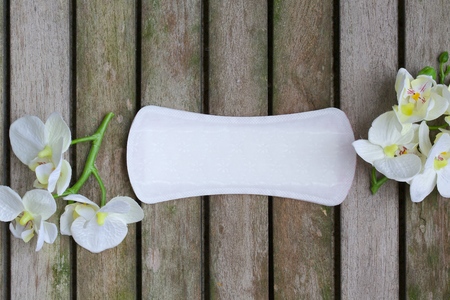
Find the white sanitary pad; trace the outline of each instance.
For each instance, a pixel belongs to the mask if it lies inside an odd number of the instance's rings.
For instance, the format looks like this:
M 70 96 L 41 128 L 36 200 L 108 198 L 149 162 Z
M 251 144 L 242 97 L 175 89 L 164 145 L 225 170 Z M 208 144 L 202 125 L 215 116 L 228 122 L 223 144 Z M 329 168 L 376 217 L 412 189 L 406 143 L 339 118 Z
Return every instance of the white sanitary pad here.
M 307 201 L 330 206 L 340 204 L 346 197 L 353 181 L 356 162 L 356 154 L 351 144 L 354 140 L 353 131 L 345 114 L 338 109 L 334 108 L 284 115 L 256 117 L 230 117 L 207 115 L 153 106 L 146 106 L 139 111 L 134 120 L 128 137 L 127 154 L 127 165 L 131 184 L 137 197 L 144 203 L 156 203 L 168 200 L 194 196 L 224 194 L 257 194 L 284 197 Z

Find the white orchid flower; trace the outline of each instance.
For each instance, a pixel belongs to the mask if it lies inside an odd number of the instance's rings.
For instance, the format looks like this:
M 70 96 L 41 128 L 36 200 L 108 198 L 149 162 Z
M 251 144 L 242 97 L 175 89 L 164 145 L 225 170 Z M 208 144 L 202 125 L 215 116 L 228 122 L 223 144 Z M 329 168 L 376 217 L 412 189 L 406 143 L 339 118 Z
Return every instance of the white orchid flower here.
M 132 198 L 123 196 L 116 197 L 112 199 L 104 206 L 100 208 L 96 203 L 81 195 L 74 194 L 63 198 L 66 200 L 76 201 L 77 203 L 67 205 L 64 213 L 61 217 L 61 233 L 67 235 L 72 235 L 74 239 L 79 245 L 92 252 L 97 253 L 114 247 L 120 244 L 126 236 L 128 230 L 127 224 L 134 223 L 142 220 L 144 215 L 141 207 Z
M 380 173 L 384 174 L 387 178 L 402 182 L 406 182 L 410 180 L 421 171 L 422 163 L 416 148 L 418 144 L 418 137 L 417 133 L 418 125 L 414 124 L 405 134 L 402 134 L 402 127 L 393 111 L 389 111 L 381 115 L 374 120 L 368 134 L 368 140 L 361 139 L 352 143 L 358 155 L 367 162 L 373 165 Z
M 424 151 L 428 156 L 422 172 L 413 178 L 410 184 L 410 190 L 411 200 L 415 202 L 420 202 L 428 195 L 429 195 L 436 185 L 440 194 L 444 197 L 449 198 L 450 196 L 450 165 L 447 163 L 450 158 L 450 135 L 447 133 L 443 133 L 433 146 L 429 149 L 431 143 L 425 139 L 424 145 Z
M 67 161 L 63 159 L 63 153 L 67 151 L 71 142 L 71 136 L 70 129 L 58 113 L 53 113 L 47 120 L 45 124 L 38 118 L 34 116 L 25 116 L 15 121 L 10 128 L 10 138 L 12 149 L 21 162 L 27 165 L 30 169 L 36 173 L 36 180 L 34 186 L 38 188 L 46 188 L 50 193 L 56 189 L 59 196 L 67 189 L 70 182 L 72 170 L 70 165 Z
M 6 222 L 13 221 L 10 225 L 10 229 L 15 238 L 20 238 L 27 243 L 36 233 L 38 236 L 36 251 L 40 250 L 45 242 L 50 244 L 54 242 L 57 236 L 57 229 L 55 224 L 46 222 L 56 211 L 56 203 L 53 197 L 48 191 L 42 190 L 33 190 L 26 193 L 22 199 L 17 193 L 7 186 L 0 186 L 0 221 Z
M 393 108 L 401 124 L 406 126 L 405 132 L 412 123 L 424 120 L 434 120 L 443 114 L 449 106 L 448 91 L 444 91 L 445 86 L 441 85 L 436 85 L 436 83 L 431 76 L 423 75 L 419 75 L 415 80 L 406 69 L 401 68 L 398 72 L 395 85 L 395 89 L 397 94 L 398 105 L 394 106 Z

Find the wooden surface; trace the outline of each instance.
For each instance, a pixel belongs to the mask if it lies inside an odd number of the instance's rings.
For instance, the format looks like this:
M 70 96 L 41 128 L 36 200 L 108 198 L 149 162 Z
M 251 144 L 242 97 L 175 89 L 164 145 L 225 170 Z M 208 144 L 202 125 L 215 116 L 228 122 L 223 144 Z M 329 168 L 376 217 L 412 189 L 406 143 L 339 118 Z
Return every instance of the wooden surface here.
M 231 2 L 221 1 L 211 1 L 209 5 L 209 50 L 210 65 L 209 72 L 209 113 L 216 115 L 237 116 L 258 116 L 267 114 L 267 9 L 265 1 L 255 0 L 240 0 Z M 209 197 L 209 260 L 210 266 L 209 291 L 211 298 L 226 299 L 247 298 L 264 299 L 268 297 L 268 202 L 267 197 L 251 195 L 223 195 Z
M 0 8 L 0 16 L 4 25 L 0 34 L 1 56 L 1 128 L 2 183 L 11 186 L 22 196 L 32 185 L 35 176 L 12 154 L 7 136 L 9 124 L 25 114 L 35 115 L 44 120 L 54 111 L 60 112 L 76 137 L 92 134 L 106 113 L 112 111 L 116 115 L 109 126 L 96 164 L 107 188 L 107 199 L 120 195 L 134 196 L 126 171 L 126 138 L 133 118 L 140 107 L 149 104 L 217 115 L 255 116 L 301 112 L 332 106 L 340 107 L 348 116 L 357 138 L 367 138 L 367 131 L 374 118 L 395 104 L 394 82 L 398 67 L 406 67 L 413 75 L 424 65 L 435 65 L 440 51 L 450 50 L 450 5 L 444 0 L 429 5 L 423 1 L 353 0 L 346 1 L 290 0 L 263 1 L 259 0 L 219 1 L 186 0 L 88 1 L 6 1 Z M 143 222 L 130 226 L 126 239 L 116 248 L 95 255 L 75 244 L 69 236 L 59 236 L 53 245 L 45 244 L 41 251 L 35 252 L 35 239 L 26 244 L 11 236 L 6 223 L 0 229 L 0 298 L 8 299 L 448 299 L 450 295 L 450 217 L 448 200 L 432 194 L 423 203 L 413 204 L 409 199 L 409 186 L 388 182 L 374 197 L 369 190 L 369 166 L 359 159 L 355 179 L 349 195 L 341 206 L 333 208 L 293 200 L 254 195 L 225 195 L 184 199 L 153 205 L 142 204 L 145 214 Z M 77 144 L 66 157 L 72 165 L 75 177 L 81 173 L 88 147 Z M 98 202 L 101 194 L 95 180 L 90 180 L 80 192 Z M 58 199 L 58 213 L 51 220 L 57 223 L 64 204 Z
M 450 299 L 450 293 L 450 204 L 448 200 L 440 197 L 435 191 L 420 204 L 414 204 L 407 200 L 406 209 L 406 244 L 405 248 L 406 264 L 406 294 L 411 299 Z M 450 46 L 450 24 L 447 13 L 450 9 L 450 3 L 446 1 L 440 1 L 434 6 L 425 8 L 423 3 L 419 1 L 407 1 L 405 23 L 407 29 L 405 33 L 405 67 L 413 72 L 419 71 L 423 66 L 423 60 L 434 62 L 436 58 L 436 49 L 448 50 Z M 422 11 L 420 21 L 414 21 L 415 11 Z M 433 18 L 435 24 L 439 24 L 439 29 L 424 20 Z M 417 44 L 410 40 L 416 36 Z M 433 47 L 427 47 L 426 44 L 433 44 Z
M 156 105 L 201 113 L 202 108 L 201 75 L 201 6 L 199 0 L 179 1 L 147 1 L 142 3 L 142 39 L 141 66 L 142 70 L 141 91 L 141 105 Z M 200 299 L 202 291 L 202 251 L 203 247 L 202 202 L 199 197 L 185 201 L 176 200 L 155 205 L 144 205 L 145 217 L 142 223 L 142 299 Z
M 352 124 L 356 138 L 367 138 L 367 132 L 374 118 L 392 107 L 396 102 L 394 86 L 398 63 L 397 25 L 398 21 L 397 3 L 392 1 L 363 1 L 353 0 L 343 2 L 340 7 L 341 25 L 340 47 L 341 51 L 340 72 L 340 99 L 341 107 L 347 114 Z M 375 196 L 370 195 L 369 182 L 370 165 L 359 159 L 353 187 L 348 198 L 341 206 L 341 281 L 342 297 L 346 299 L 364 299 L 370 294 L 379 299 L 395 299 L 399 294 L 399 244 L 398 185 L 392 182 L 383 187 Z

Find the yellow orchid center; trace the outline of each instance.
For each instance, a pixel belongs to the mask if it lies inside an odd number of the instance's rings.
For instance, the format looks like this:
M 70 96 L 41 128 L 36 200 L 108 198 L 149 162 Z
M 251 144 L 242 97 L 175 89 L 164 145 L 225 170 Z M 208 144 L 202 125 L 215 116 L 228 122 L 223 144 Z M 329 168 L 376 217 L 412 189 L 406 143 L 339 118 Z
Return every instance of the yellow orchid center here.
M 396 152 L 399 148 L 398 145 L 394 144 L 392 144 L 392 145 L 384 147 L 384 153 L 386 156 L 391 158 L 396 156 Z
M 420 93 L 419 92 L 415 92 L 411 97 L 416 101 L 418 101 L 420 97 Z
M 439 170 L 447 166 L 448 162 L 448 158 L 450 158 L 450 153 L 445 152 L 441 152 L 435 159 L 434 162 L 434 166 L 435 170 Z
M 74 220 L 78 218 L 80 215 L 78 214 L 76 210 L 74 210 L 73 213 L 73 218 Z
M 411 116 L 413 113 L 415 106 L 415 104 L 413 103 L 408 103 L 401 106 L 401 111 L 404 115 L 409 116 Z
M 44 149 L 38 153 L 38 157 L 40 158 L 51 157 L 52 155 L 52 150 L 47 144 Z
M 103 212 L 98 212 L 97 215 L 97 221 L 98 225 L 102 226 L 104 223 L 107 216 L 107 213 Z
M 32 215 L 29 212 L 25 211 L 23 215 L 20 219 L 19 221 L 20 225 L 24 226 L 30 221 L 34 219 Z

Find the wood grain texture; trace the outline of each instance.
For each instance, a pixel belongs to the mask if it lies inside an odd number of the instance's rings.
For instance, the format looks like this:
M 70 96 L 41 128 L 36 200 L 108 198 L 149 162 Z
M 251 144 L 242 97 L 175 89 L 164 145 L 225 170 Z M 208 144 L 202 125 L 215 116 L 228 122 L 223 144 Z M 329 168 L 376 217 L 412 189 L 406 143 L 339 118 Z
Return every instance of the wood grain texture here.
M 76 62 L 77 83 L 76 96 L 77 100 L 76 113 L 76 136 L 80 137 L 93 134 L 106 114 L 111 111 L 116 115 L 109 125 L 96 161 L 96 165 L 107 190 L 107 201 L 116 196 L 133 196 L 126 169 L 126 144 L 128 132 L 135 112 L 135 95 L 136 91 L 135 74 L 135 3 L 124 0 L 111 2 L 99 1 L 77 1 Z M 133 299 L 138 297 L 136 283 L 136 238 L 135 225 L 128 225 L 128 233 L 124 241 L 118 246 L 95 255 L 80 247 L 77 248 L 77 298 L 82 299 Z M 99 204 L 101 193 L 97 183 L 92 176 L 86 185 L 79 192 Z M 89 146 L 83 144 L 76 147 L 77 163 L 77 174 L 81 174 Z
M 411 203 L 409 196 L 408 190 L 406 218 L 406 294 L 409 299 L 450 299 L 450 204 L 448 199 L 440 197 L 436 191 L 419 203 Z M 450 25 L 448 17 L 450 13 L 450 2 L 441 0 L 433 3 L 433 5 L 419 1 L 407 0 L 405 6 L 406 10 L 405 15 L 405 67 L 415 77 L 418 71 L 425 66 L 429 65 L 438 68 L 437 58 L 441 52 L 450 50 Z M 447 79 L 446 84 L 450 83 Z
M 6 175 L 8 171 L 6 168 L 7 154 L 5 150 L 9 146 L 8 141 L 4 135 L 4 131 L 7 120 L 5 113 L 6 94 L 4 89 L 5 85 L 5 49 L 5 27 L 3 25 L 0 31 L 0 70 L 2 70 L 0 77 L 0 121 L 0 139 L 2 142 L 0 149 L 0 159 L 1 157 L 0 168 L 1 172 L 0 177 L 0 184 L 6 184 Z M 8 227 L 8 223 L 0 223 L 0 277 L 0 297 L 7 300 L 9 287 L 8 268 L 9 255 L 8 242 L 10 233 Z M 5 25 L 4 14 L 4 5 L 0 5 L 0 23 Z
M 325 108 L 333 105 L 333 72 L 332 68 L 333 46 L 333 29 L 332 24 L 333 6 L 332 2 L 283 0 L 285 1 L 275 1 L 274 14 L 274 72 L 273 76 L 274 86 L 273 114 L 285 114 Z M 334 214 L 332 208 L 290 199 L 273 198 L 274 295 L 276 299 L 332 299 L 334 292 L 334 238 Z
M 44 122 L 51 113 L 55 111 L 60 113 L 66 122 L 70 125 L 70 85 L 69 81 L 70 71 L 69 42 L 69 11 L 68 4 L 60 1 L 14 1 L 10 3 L 11 33 L 11 122 L 26 114 L 39 116 Z M 71 279 L 70 266 L 69 238 L 59 236 L 53 245 L 45 244 L 39 252 L 35 252 L 36 242 L 36 237 L 30 242 L 26 244 L 21 240 L 12 237 L 11 258 L 11 295 L 13 299 L 67 299 L 70 294 L 70 283 Z M 33 182 L 36 176 L 11 153 L 11 187 L 23 196 L 26 191 L 33 189 Z M 63 209 L 63 201 L 57 201 L 59 209 L 49 221 L 59 226 L 59 216 Z
M 353 0 L 340 2 L 341 43 L 340 60 L 341 66 L 340 83 L 341 87 L 340 99 L 341 107 L 347 114 L 354 129 L 356 138 L 366 138 L 371 123 L 376 116 L 391 109 L 396 100 L 394 86 L 397 69 L 397 24 L 397 2 L 388 0 L 378 1 L 366 1 Z M 370 166 L 359 158 L 353 186 L 348 197 L 341 206 L 341 251 L 341 264 L 342 299 L 395 299 L 399 296 L 398 241 L 398 188 L 396 183 L 392 182 L 386 185 L 373 197 L 369 190 L 369 176 Z
M 142 1 L 142 79 L 141 83 L 142 93 L 141 105 L 156 105 L 196 112 L 200 112 L 202 106 L 200 89 L 201 55 L 200 37 L 201 33 L 201 17 L 200 0 L 178 1 Z M 142 298 L 147 299 L 200 299 L 202 290 L 202 200 L 198 197 L 189 199 L 175 200 L 153 205 L 144 205 L 145 217 L 142 223 Z
M 242 0 L 229 2 L 213 0 L 209 3 L 210 78 L 209 113 L 215 115 L 250 116 L 266 115 L 268 110 L 267 101 L 267 2 L 258 0 L 246 1 Z M 268 295 L 268 206 L 267 197 L 244 195 L 224 195 L 210 197 L 210 230 L 209 234 L 210 244 L 210 280 L 209 289 L 211 298 L 230 299 L 266 299 Z

